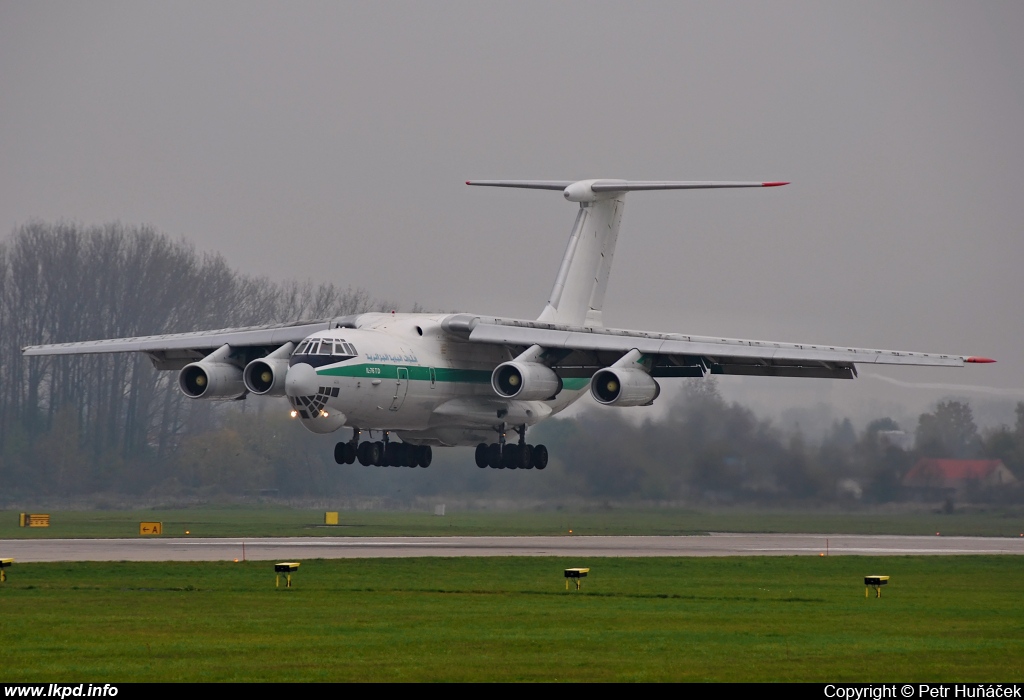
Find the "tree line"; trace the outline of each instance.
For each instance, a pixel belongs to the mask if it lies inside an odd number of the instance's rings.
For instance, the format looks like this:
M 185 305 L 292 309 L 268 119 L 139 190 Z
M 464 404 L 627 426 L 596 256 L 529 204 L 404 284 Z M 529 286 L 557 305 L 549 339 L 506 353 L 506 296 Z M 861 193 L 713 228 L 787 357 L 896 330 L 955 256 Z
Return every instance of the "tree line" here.
M 952 399 L 938 401 L 933 410 L 921 413 L 916 426 L 901 426 L 888 416 L 873 420 L 858 434 L 849 419 L 837 420 L 824 436 L 807 437 L 797 429 L 785 431 L 738 403 L 724 401 L 714 377 L 688 380 L 663 417 L 635 425 L 608 411 L 587 412 L 552 436 L 560 444 L 549 447 L 554 455 L 570 453 L 578 456 L 564 466 L 581 492 L 593 498 L 620 498 L 627 494 L 641 499 L 723 503 L 745 502 L 792 503 L 858 501 L 879 503 L 902 500 L 921 495 L 903 487 L 903 477 L 920 458 L 1000 459 L 1022 484 L 1012 488 L 974 489 L 973 498 L 1002 502 L 1024 502 L 1024 401 L 1016 405 L 1016 424 L 980 432 L 968 402 Z M 910 444 L 895 438 L 905 436 Z
M 25 345 L 180 332 L 291 321 L 394 308 L 363 290 L 322 283 L 271 280 L 234 271 L 223 259 L 144 226 L 30 222 L 0 243 L 0 501 L 93 494 L 214 499 L 223 496 L 383 496 L 405 502 L 418 497 L 460 495 L 520 499 L 583 498 L 603 500 L 788 503 L 830 502 L 854 499 L 879 503 L 907 497 L 900 480 L 919 457 L 998 458 L 1024 482 L 1024 402 L 1017 405 L 1016 424 L 979 432 L 969 403 L 946 399 L 904 429 L 914 444 L 902 446 L 887 438 L 902 427 L 882 416 L 858 433 L 849 420 L 837 421 L 825 436 L 805 436 L 798 430 L 783 430 L 739 403 L 724 401 L 715 378 L 681 380 L 683 391 L 661 397 L 668 409 L 660 418 L 637 423 L 615 409 L 584 410 L 571 418 L 554 418 L 530 430 L 532 443 L 546 443 L 553 458 L 546 472 L 518 474 L 475 468 L 470 450 L 437 450 L 431 469 L 382 469 L 334 465 L 332 445 L 349 434 L 311 435 L 288 417 L 285 402 L 263 397 L 231 402 L 186 400 L 177 389 L 177 372 L 157 372 L 146 357 L 135 353 L 25 358 L 20 351 Z M 979 495 L 995 499 L 1022 499 L 1022 488 Z
M 220 255 L 197 252 L 193 246 L 144 226 L 30 222 L 17 228 L 7 241 L 0 243 L 0 492 L 66 494 L 97 491 L 139 492 L 172 476 L 177 467 L 175 454 L 184 438 L 216 427 L 215 415 L 238 410 L 185 399 L 176 388 L 176 372 L 157 372 L 146 357 L 133 353 L 24 358 L 22 346 L 83 340 L 161 334 L 320 318 L 387 307 L 361 289 L 344 288 L 332 283 L 278 282 L 233 271 Z

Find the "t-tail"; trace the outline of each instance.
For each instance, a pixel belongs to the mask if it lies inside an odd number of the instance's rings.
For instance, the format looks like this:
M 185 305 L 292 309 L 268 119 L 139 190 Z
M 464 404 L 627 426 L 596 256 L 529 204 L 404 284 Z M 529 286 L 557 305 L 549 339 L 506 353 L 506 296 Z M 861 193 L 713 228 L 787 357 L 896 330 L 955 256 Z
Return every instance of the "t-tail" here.
M 782 186 L 788 182 L 714 182 L 638 181 L 595 179 L 576 181 L 500 180 L 467 180 L 468 185 L 550 190 L 561 190 L 566 199 L 581 205 L 547 304 L 538 318 L 540 322 L 602 328 L 602 308 L 623 213 L 625 194 L 631 191 L 644 190 L 704 189 Z

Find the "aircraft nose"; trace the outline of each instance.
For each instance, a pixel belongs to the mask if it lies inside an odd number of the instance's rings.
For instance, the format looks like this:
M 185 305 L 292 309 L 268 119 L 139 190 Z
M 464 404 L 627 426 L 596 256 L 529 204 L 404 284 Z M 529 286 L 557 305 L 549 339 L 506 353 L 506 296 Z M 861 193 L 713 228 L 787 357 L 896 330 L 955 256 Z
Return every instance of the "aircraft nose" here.
M 306 396 L 311 396 L 317 394 L 319 383 L 317 375 L 313 367 L 306 363 L 300 363 L 290 366 L 286 375 L 285 388 L 286 394 L 291 397 Z

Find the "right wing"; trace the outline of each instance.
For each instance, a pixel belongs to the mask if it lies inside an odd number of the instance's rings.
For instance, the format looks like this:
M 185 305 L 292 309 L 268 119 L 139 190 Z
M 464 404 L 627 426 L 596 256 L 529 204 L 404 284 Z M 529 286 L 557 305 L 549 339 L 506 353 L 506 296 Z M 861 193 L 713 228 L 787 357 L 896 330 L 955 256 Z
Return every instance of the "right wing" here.
M 298 343 L 313 333 L 335 327 L 339 319 L 320 320 L 162 335 L 29 346 L 21 349 L 24 356 L 42 356 L 132 352 L 143 352 L 150 358 L 157 369 L 166 370 L 176 370 L 203 358 L 224 345 L 246 350 L 254 357 L 263 357 L 287 342 Z

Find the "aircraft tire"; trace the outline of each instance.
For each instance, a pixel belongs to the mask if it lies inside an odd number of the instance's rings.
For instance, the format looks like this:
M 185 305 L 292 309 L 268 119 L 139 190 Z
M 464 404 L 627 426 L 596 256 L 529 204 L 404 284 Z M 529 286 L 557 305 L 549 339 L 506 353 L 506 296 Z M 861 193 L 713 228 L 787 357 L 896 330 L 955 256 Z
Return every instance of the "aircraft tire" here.
M 334 459 L 336 463 L 340 465 L 346 463 L 348 453 L 346 448 L 348 443 L 340 442 L 336 444 L 334 451 Z
M 476 465 L 480 468 L 486 468 L 488 465 L 488 445 L 485 443 L 481 443 L 477 445 L 475 452 L 475 459 Z
M 371 466 L 373 463 L 370 453 L 370 445 L 373 443 L 367 442 L 361 442 L 356 449 L 356 455 L 359 462 L 362 466 Z
M 504 468 L 509 469 L 517 469 L 519 460 L 519 446 L 514 444 L 505 444 L 502 455 L 502 460 Z
M 547 448 L 543 445 L 534 446 L 532 459 L 534 468 L 541 470 L 546 468 L 548 461 L 548 453 Z
M 381 441 L 370 443 L 371 447 L 367 450 L 372 460 L 370 460 L 373 465 L 378 467 L 383 465 L 384 461 L 384 445 Z
M 356 450 L 355 446 L 351 443 L 345 443 L 346 447 L 345 449 L 346 453 L 345 460 L 346 464 L 351 465 L 356 461 Z
M 501 445 L 497 443 L 493 443 L 488 446 L 487 451 L 488 465 L 492 468 L 503 468 L 501 463 L 502 461 Z
M 384 450 L 383 465 L 389 467 L 401 466 L 400 446 L 396 443 L 389 443 L 384 444 Z
M 517 467 L 520 469 L 532 469 L 532 460 L 533 450 L 531 446 L 527 445 L 521 445 L 518 449 Z
M 414 468 L 417 466 L 418 460 L 417 447 L 407 443 L 402 443 L 400 451 L 400 462 L 402 467 Z
M 430 466 L 432 459 L 432 448 L 428 445 L 424 446 L 420 446 L 416 448 L 416 464 L 422 468 L 427 468 Z

